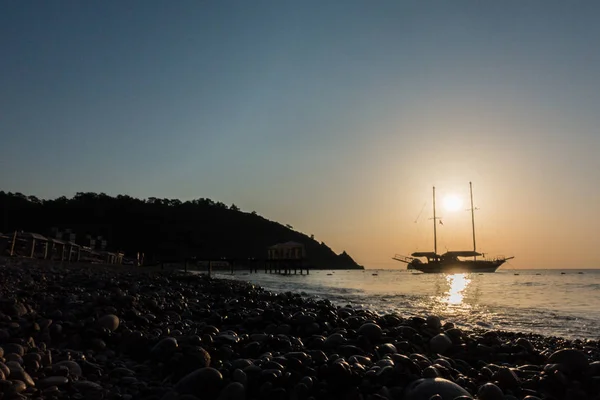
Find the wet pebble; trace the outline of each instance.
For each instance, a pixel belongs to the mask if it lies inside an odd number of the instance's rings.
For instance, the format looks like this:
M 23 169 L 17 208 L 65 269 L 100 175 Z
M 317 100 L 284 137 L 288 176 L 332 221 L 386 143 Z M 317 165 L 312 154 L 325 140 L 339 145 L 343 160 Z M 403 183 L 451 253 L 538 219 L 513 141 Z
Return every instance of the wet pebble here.
M 430 340 L 430 348 L 433 353 L 444 354 L 452 348 L 453 344 L 451 339 L 446 335 L 442 333 L 435 336 Z
M 99 327 L 110 330 L 111 331 L 115 331 L 118 329 L 120 321 L 118 317 L 116 315 L 112 314 L 106 314 L 98 319 L 97 323 Z
M 462 396 L 466 396 L 471 397 L 469 393 L 465 389 L 451 381 L 441 378 L 437 378 L 431 379 L 425 378 L 413 382 L 406 387 L 403 400 L 417 400 L 428 399 L 435 395 L 439 395 L 444 400 L 453 400 L 457 397 Z
M 65 385 L 69 383 L 69 379 L 67 377 L 61 376 L 51 376 L 53 377 L 49 377 L 39 380 L 37 384 L 37 385 L 40 389 L 44 389 L 48 387 L 55 386 L 57 387 Z
M 373 342 L 376 342 L 380 340 L 383 334 L 383 332 L 380 326 L 374 323 L 366 323 L 361 325 L 357 332 L 357 333 L 366 337 Z
M 575 349 L 562 349 L 552 353 L 548 359 L 549 363 L 559 364 L 563 366 L 570 373 L 585 373 L 589 367 L 589 363 L 585 354 L 579 350 Z
M 182 378 L 173 388 L 180 394 L 189 394 L 199 396 L 199 395 L 209 399 L 216 398 L 223 383 L 223 376 L 219 371 L 213 368 L 208 367 L 202 368 L 195 371 Z
M 503 400 L 504 396 L 503 391 L 499 387 L 492 383 L 486 383 L 479 388 L 477 393 L 478 399 L 483 400 Z

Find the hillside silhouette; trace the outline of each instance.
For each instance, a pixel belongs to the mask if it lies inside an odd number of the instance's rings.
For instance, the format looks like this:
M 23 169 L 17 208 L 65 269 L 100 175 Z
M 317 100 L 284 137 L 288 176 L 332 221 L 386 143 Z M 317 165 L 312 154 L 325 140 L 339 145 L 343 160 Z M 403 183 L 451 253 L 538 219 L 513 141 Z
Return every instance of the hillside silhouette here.
M 253 258 L 265 259 L 268 246 L 292 240 L 304 244 L 309 265 L 315 268 L 342 269 L 362 269 L 345 251 L 337 255 L 323 242 L 319 243 L 311 237 L 296 231 L 290 226 L 265 219 L 254 212 L 242 212 L 234 203 L 230 206 L 204 198 L 184 202 L 174 199 L 149 198 L 144 200 L 124 195 L 113 197 L 100 193 L 77 193 L 73 198 L 61 197 L 51 200 L 41 200 L 34 196 L 27 196 L 20 193 L 7 193 L 0 191 L 0 228 L 4 234 L 19 230 L 34 232 L 49 236 L 52 228 L 63 230 L 70 229 L 78 235 L 78 241 L 86 235 L 101 236 L 108 242 L 108 249 L 122 251 L 128 256 L 144 251 L 147 261 L 181 260 L 191 257 L 202 259 L 214 259 L 223 257 L 241 259 Z

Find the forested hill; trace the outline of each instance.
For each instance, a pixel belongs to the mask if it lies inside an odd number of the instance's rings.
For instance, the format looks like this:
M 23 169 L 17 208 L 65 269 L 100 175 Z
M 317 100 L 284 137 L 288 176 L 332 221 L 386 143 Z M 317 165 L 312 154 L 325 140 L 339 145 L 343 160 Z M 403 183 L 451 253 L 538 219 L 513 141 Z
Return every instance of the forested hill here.
M 51 236 L 51 229 L 55 227 L 61 230 L 70 229 L 78 234 L 78 239 L 86 235 L 101 236 L 108 241 L 108 250 L 120 250 L 130 255 L 142 250 L 150 260 L 175 260 L 187 257 L 212 258 L 220 257 L 265 259 L 268 246 L 292 240 L 304 244 L 309 264 L 317 268 L 346 269 L 362 269 L 346 252 L 337 255 L 325 244 L 282 224 L 265 219 L 254 212 L 249 213 L 240 211 L 235 205 L 227 206 L 223 203 L 205 199 L 186 201 L 152 198 L 142 200 L 123 195 L 112 197 L 104 194 L 88 193 L 78 193 L 71 199 L 64 197 L 52 200 L 41 200 L 33 196 L 26 196 L 20 193 L 10 193 L 0 192 L 0 232 L 6 233 L 16 230 L 29 231 Z

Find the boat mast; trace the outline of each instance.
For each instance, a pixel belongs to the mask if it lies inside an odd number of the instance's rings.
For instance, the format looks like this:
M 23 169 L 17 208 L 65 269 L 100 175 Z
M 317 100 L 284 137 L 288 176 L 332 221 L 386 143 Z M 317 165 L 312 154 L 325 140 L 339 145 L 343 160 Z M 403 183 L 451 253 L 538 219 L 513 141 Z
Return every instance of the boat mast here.
M 435 195 L 435 187 L 433 187 L 433 215 L 434 235 L 434 252 L 437 258 L 437 221 L 436 214 Z
M 471 206 L 472 222 L 472 226 L 473 246 L 473 251 L 476 252 L 476 241 L 475 232 L 474 215 L 474 211 L 475 209 L 473 203 L 473 199 L 472 182 L 469 182 L 470 188 L 470 196 Z M 476 260 L 478 256 L 474 255 L 474 260 Z

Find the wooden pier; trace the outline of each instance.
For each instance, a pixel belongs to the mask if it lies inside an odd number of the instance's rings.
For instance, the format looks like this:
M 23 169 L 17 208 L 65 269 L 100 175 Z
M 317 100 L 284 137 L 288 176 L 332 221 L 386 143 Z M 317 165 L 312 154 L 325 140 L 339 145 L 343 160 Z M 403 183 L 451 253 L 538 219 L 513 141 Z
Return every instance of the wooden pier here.
M 223 257 L 210 259 L 204 258 L 194 258 L 186 259 L 184 263 L 184 271 L 191 269 L 201 271 L 205 271 L 210 275 L 214 270 L 227 271 L 234 275 L 236 271 L 244 272 L 255 273 L 263 272 L 271 274 L 292 275 L 300 274 L 301 275 L 310 273 L 310 268 L 306 259 L 300 259 L 296 258 L 290 259 L 275 259 L 239 258 L 230 258 Z
M 187 271 L 189 266 L 193 265 L 206 270 L 210 276 L 214 269 L 229 270 L 233 275 L 236 270 L 247 271 L 254 273 L 264 270 L 264 273 L 288 275 L 310 273 L 310 269 L 305 250 L 304 245 L 297 242 L 289 241 L 268 247 L 266 253 L 266 258 L 246 257 L 215 257 L 208 254 L 197 254 L 185 260 L 185 270 Z

